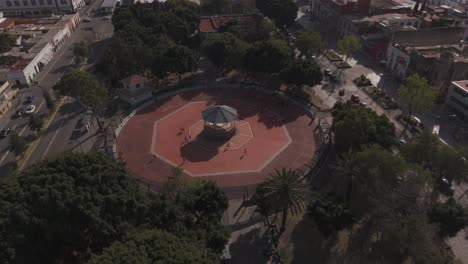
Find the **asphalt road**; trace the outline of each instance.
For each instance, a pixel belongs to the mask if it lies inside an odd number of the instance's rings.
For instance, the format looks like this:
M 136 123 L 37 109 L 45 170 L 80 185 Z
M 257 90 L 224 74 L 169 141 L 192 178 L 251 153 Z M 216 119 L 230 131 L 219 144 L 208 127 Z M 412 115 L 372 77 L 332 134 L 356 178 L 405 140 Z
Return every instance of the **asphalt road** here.
M 49 111 L 46 107 L 43 96 L 43 90 L 50 90 L 53 86 L 67 70 L 73 67 L 73 57 L 72 48 L 73 44 L 83 40 L 91 44 L 96 41 L 101 41 L 111 37 L 113 33 L 113 27 L 110 20 L 105 20 L 100 16 L 91 16 L 91 22 L 82 22 L 60 50 L 56 53 L 54 57 L 39 75 L 38 80 L 38 85 L 28 88 L 20 89 L 19 94 L 23 99 L 28 95 L 34 95 L 33 103 L 37 108 L 36 113 L 45 116 L 49 115 Z M 44 130 L 33 150 L 26 158 L 25 167 L 29 166 L 37 161 L 48 157 L 52 157 L 64 151 L 78 151 L 83 148 L 82 143 L 90 140 L 93 133 L 93 131 L 80 135 L 73 131 L 78 128 L 80 121 L 83 117 L 86 110 L 80 103 L 70 98 L 65 98 L 57 113 L 53 118 L 48 128 Z M 12 129 L 17 133 L 31 140 L 35 133 L 29 129 L 29 117 L 12 118 L 13 113 L 17 110 L 18 106 L 12 106 L 6 114 L 0 118 L 0 128 L 7 127 Z M 9 138 L 0 139 L 0 176 L 7 175 L 14 169 L 16 162 L 16 158 L 14 154 L 9 151 Z M 86 13 L 90 10 L 95 9 L 102 3 L 102 0 L 97 0 L 91 5 L 80 11 L 82 18 L 87 17 Z M 59 99 L 55 104 L 59 105 Z

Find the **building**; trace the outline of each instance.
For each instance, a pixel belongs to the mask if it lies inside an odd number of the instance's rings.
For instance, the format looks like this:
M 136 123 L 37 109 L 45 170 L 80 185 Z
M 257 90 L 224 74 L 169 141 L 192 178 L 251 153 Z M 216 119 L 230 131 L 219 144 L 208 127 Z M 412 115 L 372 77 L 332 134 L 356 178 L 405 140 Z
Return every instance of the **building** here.
M 147 79 L 141 76 L 137 75 L 132 75 L 128 77 L 119 81 L 122 86 L 118 91 L 120 99 L 132 105 L 138 104 L 152 97 L 152 92 L 150 88 L 146 86 L 146 81 Z
M 443 5 L 453 7 L 457 7 L 461 5 L 465 5 L 468 4 L 468 0 L 429 0 L 430 5 L 441 6 Z
M 120 0 L 104 0 L 99 8 L 99 12 L 103 14 L 112 14 L 115 9 L 116 8 L 119 3 L 120 5 Z
M 51 60 L 54 55 L 65 43 L 76 28 L 80 20 L 78 13 L 71 15 L 66 15 L 44 19 L 29 19 L 25 20 L 19 19 L 15 19 L 15 24 L 14 28 L 8 31 L 8 34 L 18 37 L 19 46 L 14 47 L 9 51 L 0 55 L 2 56 L 11 58 L 12 59 L 0 66 L 0 81 L 8 81 L 13 84 L 20 86 L 30 86 L 34 84 L 38 74 L 47 63 Z
M 445 46 L 463 45 L 460 41 L 462 40 L 464 29 L 454 27 L 450 28 L 433 28 L 435 29 L 406 30 L 396 31 L 392 32 L 392 37 L 387 49 L 387 66 L 397 78 L 403 79 L 407 76 L 409 71 L 411 53 L 418 52 L 428 49 L 436 49 Z M 414 72 L 418 72 L 416 69 Z
M 259 21 L 263 20 L 263 16 L 259 14 L 255 13 L 255 14 L 230 15 L 212 16 L 204 16 L 200 17 L 199 32 L 203 35 L 217 32 L 221 26 L 225 24 L 236 20 L 240 27 L 243 32 L 251 32 L 255 30 Z
M 452 82 L 449 88 L 445 103 L 448 109 L 452 110 L 456 114 L 466 120 L 468 117 L 468 80 L 464 80 L 462 81 L 456 81 Z
M 12 104 L 12 100 L 15 95 L 16 95 L 18 90 L 12 88 L 12 84 L 7 81 L 5 82 L 0 82 L 0 116 L 4 116 L 3 115 L 8 109 Z
M 78 9 L 82 7 L 86 4 L 84 0 L 2 0 L 0 3 L 0 10 L 6 15 L 12 16 L 31 15 L 35 16 L 44 15 L 49 15 L 53 13 L 57 14 L 60 13 L 74 13 L 78 11 Z

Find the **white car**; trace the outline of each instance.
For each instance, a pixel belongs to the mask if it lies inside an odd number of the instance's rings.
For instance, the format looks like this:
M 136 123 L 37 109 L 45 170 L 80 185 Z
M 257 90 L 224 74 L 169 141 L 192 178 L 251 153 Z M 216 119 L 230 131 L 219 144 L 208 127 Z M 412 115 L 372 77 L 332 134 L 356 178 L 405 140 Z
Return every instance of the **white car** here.
M 25 111 L 25 114 L 33 114 L 35 112 L 36 108 L 36 106 L 34 105 L 28 105 Z
M 112 19 L 108 16 L 105 16 L 104 15 L 103 20 L 109 20 Z
M 91 22 L 91 19 L 89 18 L 85 18 L 84 17 L 83 22 Z

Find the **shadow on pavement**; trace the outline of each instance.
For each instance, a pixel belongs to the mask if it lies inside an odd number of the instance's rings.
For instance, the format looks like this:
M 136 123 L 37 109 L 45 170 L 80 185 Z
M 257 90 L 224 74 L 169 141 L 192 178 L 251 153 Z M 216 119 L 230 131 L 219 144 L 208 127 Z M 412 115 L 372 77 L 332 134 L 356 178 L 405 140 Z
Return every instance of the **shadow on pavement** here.
M 268 263 L 266 258 L 263 254 L 263 250 L 267 247 L 267 242 L 265 233 L 262 234 L 261 230 L 258 228 L 251 230 L 245 234 L 241 234 L 236 241 L 233 242 L 230 247 L 232 258 L 230 263 L 235 264 L 264 264 Z

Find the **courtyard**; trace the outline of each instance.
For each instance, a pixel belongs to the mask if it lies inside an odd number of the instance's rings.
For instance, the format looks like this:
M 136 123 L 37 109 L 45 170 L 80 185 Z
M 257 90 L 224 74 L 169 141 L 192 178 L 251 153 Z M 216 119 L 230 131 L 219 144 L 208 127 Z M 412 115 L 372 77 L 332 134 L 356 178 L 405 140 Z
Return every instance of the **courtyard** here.
M 253 195 L 256 184 L 265 180 L 274 169 L 289 168 L 298 169 L 307 174 L 318 144 L 314 132 L 316 125 L 314 118 L 301 107 L 284 98 L 255 89 L 222 87 L 224 88 L 200 89 L 184 92 L 159 100 L 139 110 L 125 123 L 117 137 L 116 142 L 117 153 L 127 164 L 128 168 L 144 182 L 150 185 L 153 190 L 160 190 L 172 174 L 172 169 L 177 166 L 183 169 L 183 178 L 187 180 L 197 179 L 215 181 L 219 187 L 223 188 L 231 199 L 238 199 L 249 193 Z M 207 138 L 202 132 L 204 128 L 201 112 L 214 105 L 227 105 L 238 110 L 237 131 L 230 139 L 217 139 Z

